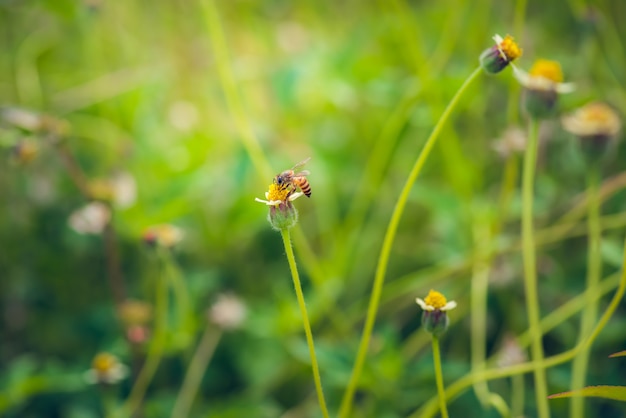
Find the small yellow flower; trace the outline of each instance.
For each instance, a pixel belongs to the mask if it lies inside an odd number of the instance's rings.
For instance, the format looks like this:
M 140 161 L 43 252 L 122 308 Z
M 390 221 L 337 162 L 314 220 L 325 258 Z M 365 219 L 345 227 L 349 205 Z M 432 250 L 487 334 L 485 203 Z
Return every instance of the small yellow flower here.
M 564 83 L 562 70 L 560 65 L 557 61 L 539 59 L 534 64 L 528 73 L 516 67 L 514 69 L 514 75 L 523 86 L 528 89 L 533 91 L 550 92 L 555 92 L 561 94 L 573 92 L 575 88 L 574 83 Z
M 92 363 L 92 368 L 87 371 L 84 376 L 88 383 L 97 383 L 114 384 L 128 376 L 128 370 L 127 366 L 123 365 L 116 356 L 106 352 L 102 352 L 95 356 Z
M 580 137 L 593 137 L 600 136 L 613 137 L 617 135 L 621 128 L 621 122 L 619 117 L 615 111 L 609 106 L 600 102 L 592 102 L 578 109 L 573 113 L 562 118 L 562 124 L 565 130 Z
M 479 60 L 483 69 L 490 74 L 497 74 L 522 55 L 522 50 L 510 35 L 506 35 L 504 39 L 500 35 L 496 34 L 493 38 L 495 45 L 483 52 L 480 57 Z
M 517 44 L 511 36 L 507 34 L 504 39 L 500 36 L 496 34 L 493 38 L 502 57 L 504 59 L 509 62 L 511 62 L 518 58 L 522 55 L 522 50 Z
M 301 192 L 291 193 L 291 188 L 283 186 L 273 183 L 269 185 L 269 189 L 265 194 L 266 200 L 255 198 L 255 201 L 262 203 L 264 203 L 269 206 L 279 206 L 279 205 L 287 202 L 291 202 L 302 196 L 304 194 Z
M 146 325 L 152 318 L 152 306 L 148 303 L 139 300 L 127 299 L 119 306 L 117 313 L 120 319 L 126 326 L 139 325 Z
M 454 301 L 447 301 L 444 295 L 436 291 L 431 289 L 425 299 L 416 298 L 416 303 L 425 311 L 433 311 L 437 310 L 442 311 L 448 311 L 454 309 L 458 304 Z

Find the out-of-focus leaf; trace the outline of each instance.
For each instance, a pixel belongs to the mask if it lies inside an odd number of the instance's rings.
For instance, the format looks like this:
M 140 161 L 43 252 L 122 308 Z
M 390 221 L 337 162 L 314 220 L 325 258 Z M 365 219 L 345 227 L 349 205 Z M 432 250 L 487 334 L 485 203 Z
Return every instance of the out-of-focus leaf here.
M 626 386 L 590 386 L 579 390 L 564 392 L 548 396 L 551 399 L 575 397 L 597 397 L 622 401 L 626 401 Z
M 618 352 L 617 352 L 610 355 L 609 354 L 609 358 L 620 357 L 626 357 L 626 350 Z

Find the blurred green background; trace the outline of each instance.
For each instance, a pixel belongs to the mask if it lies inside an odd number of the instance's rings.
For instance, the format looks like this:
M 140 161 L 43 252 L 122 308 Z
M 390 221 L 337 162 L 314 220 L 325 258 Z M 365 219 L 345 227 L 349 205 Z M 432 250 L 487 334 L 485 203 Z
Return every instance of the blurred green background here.
M 102 417 L 107 399 L 122 403 L 131 389 L 133 378 L 102 390 L 82 379 L 96 352 L 111 351 L 136 372 L 147 347 L 130 348 L 119 324 L 109 279 L 106 235 L 78 233 L 67 224 L 72 213 L 88 202 L 71 179 L 63 152 L 71 153 L 89 181 L 129 173 L 136 184 L 136 199 L 130 206 L 114 208 L 112 222 L 126 296 L 152 303 L 163 268 L 158 254 L 141 240 L 147 226 L 173 223 L 185 234 L 172 256 L 190 298 L 184 303 L 172 292 L 165 352 L 137 416 L 169 417 L 199 337 L 211 325 L 205 314 L 223 292 L 235 293 L 248 307 L 242 328 L 222 334 L 189 416 L 200 417 L 319 417 L 302 323 L 280 237 L 266 222 L 267 208 L 259 202 L 275 174 L 308 157 L 313 198 L 296 201 L 301 218 L 294 239 L 327 400 L 334 416 L 353 365 L 383 236 L 398 194 L 425 140 L 452 96 L 478 63 L 478 55 L 492 44 L 493 33 L 513 34 L 525 51 L 516 64 L 528 70 L 535 58 L 557 59 L 578 91 L 561 99 L 564 113 L 590 100 L 606 100 L 622 115 L 626 112 L 626 27 L 620 24 L 626 9 L 625 1 L 375 1 L 215 1 L 215 16 L 199 1 L 1 0 L 0 5 L 0 103 L 6 109 L 20 108 L 40 119 L 43 114 L 62 122 L 62 146 L 44 135 L 2 120 L 0 128 L 0 302 L 2 310 L 0 354 L 0 415 L 8 417 Z M 520 90 L 509 69 L 497 76 L 482 76 L 462 99 L 412 191 L 395 240 L 375 331 L 355 402 L 355 417 L 405 418 L 436 394 L 429 338 L 420 327 L 420 311 L 413 301 L 435 287 L 460 304 L 442 341 L 444 376 L 448 384 L 470 372 L 469 286 L 476 253 L 495 243 L 500 249 L 492 260 L 486 329 L 488 355 L 498 352 L 505 335 L 520 335 L 527 327 L 519 243 L 520 196 L 516 177 L 509 197 L 503 198 L 504 172 L 517 173 L 520 158 L 499 156 L 492 144 L 511 126 L 526 127 L 519 105 Z M 570 137 L 555 119 L 543 123 L 535 206 L 538 230 L 555 224 L 585 190 L 585 163 Z M 587 246 L 583 209 L 577 234 L 556 237 L 539 248 L 539 286 L 543 316 L 584 291 Z M 616 215 L 603 232 L 602 256 L 605 277 L 620 268 L 626 211 L 625 147 L 621 144 L 613 161 L 603 166 L 603 179 L 615 188 L 601 208 L 604 215 Z M 588 384 L 626 384 L 626 362 L 606 356 L 626 348 L 626 313 L 622 305 L 593 347 L 587 379 Z M 578 313 L 551 330 L 543 340 L 547 357 L 573 347 L 578 339 L 580 319 Z M 452 417 L 496 417 L 495 410 L 482 410 L 471 388 L 448 406 Z M 594 399 L 585 403 L 592 417 L 626 417 L 621 403 Z M 571 363 L 548 370 L 549 393 L 570 389 Z M 535 417 L 532 375 L 527 374 L 524 414 Z M 490 388 L 510 400 L 510 379 L 490 381 Z M 551 400 L 554 416 L 567 416 L 568 401 Z M 20 158 L 19 147 L 25 141 L 38 151 L 34 159 Z M 611 292 L 600 300 L 603 312 Z

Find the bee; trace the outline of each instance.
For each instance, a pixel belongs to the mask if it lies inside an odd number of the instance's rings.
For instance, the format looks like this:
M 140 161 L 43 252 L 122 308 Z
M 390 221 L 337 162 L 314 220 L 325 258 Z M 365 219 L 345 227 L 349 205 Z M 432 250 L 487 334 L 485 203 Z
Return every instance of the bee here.
M 305 170 L 296 173 L 296 171 L 303 167 L 310 159 L 310 157 L 293 166 L 291 169 L 283 171 L 274 178 L 274 183 L 282 187 L 289 188 L 291 189 L 290 194 L 294 192 L 299 188 L 307 197 L 311 197 L 311 188 L 306 176 L 310 174 L 309 171 Z

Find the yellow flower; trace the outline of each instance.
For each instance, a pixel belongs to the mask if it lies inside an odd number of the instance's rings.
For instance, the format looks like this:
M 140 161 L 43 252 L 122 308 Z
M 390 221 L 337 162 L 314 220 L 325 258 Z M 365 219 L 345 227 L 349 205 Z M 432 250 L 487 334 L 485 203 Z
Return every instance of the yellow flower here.
M 562 118 L 562 124 L 564 129 L 579 137 L 579 146 L 591 164 L 599 164 L 603 162 L 607 162 L 616 155 L 615 150 L 617 136 L 621 128 L 621 121 L 618 115 L 612 108 L 605 104 L 600 102 L 593 102 L 580 108 L 573 113 Z
M 448 311 L 454 309 L 458 304 L 454 301 L 447 301 L 444 295 L 436 291 L 431 289 L 425 299 L 416 298 L 416 303 L 425 311 L 433 311 L 437 310 L 442 311 Z
M 562 70 L 560 64 L 556 61 L 540 59 L 534 63 L 529 72 L 526 72 L 514 66 L 514 75 L 523 86 L 529 90 L 555 92 L 561 94 L 573 92 L 575 88 L 574 83 L 564 83 Z
M 483 52 L 480 57 L 479 60 L 483 69 L 488 73 L 495 74 L 500 72 L 516 59 L 522 55 L 522 50 L 510 35 L 506 35 L 504 39 L 500 35 L 496 34 L 493 38 L 495 45 Z
M 264 203 L 269 206 L 278 206 L 287 202 L 291 202 L 302 196 L 304 194 L 302 192 L 290 193 L 292 192 L 290 188 L 283 185 L 279 185 L 275 183 L 269 185 L 269 189 L 265 194 L 266 200 L 255 198 L 255 201 L 262 203 Z
M 609 106 L 604 103 L 598 102 L 592 102 L 578 109 L 573 113 L 562 118 L 562 124 L 565 130 L 580 137 L 592 137 L 601 136 L 614 137 L 621 130 L 621 122 L 619 117 L 615 111 Z
M 511 62 L 518 58 L 522 55 L 522 50 L 517 44 L 511 36 L 507 34 L 504 39 L 500 36 L 496 34 L 493 38 L 500 53 L 503 59 L 509 62 Z

